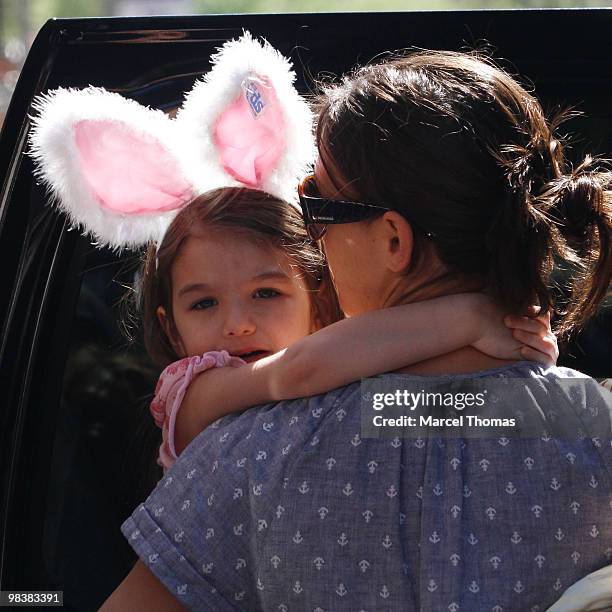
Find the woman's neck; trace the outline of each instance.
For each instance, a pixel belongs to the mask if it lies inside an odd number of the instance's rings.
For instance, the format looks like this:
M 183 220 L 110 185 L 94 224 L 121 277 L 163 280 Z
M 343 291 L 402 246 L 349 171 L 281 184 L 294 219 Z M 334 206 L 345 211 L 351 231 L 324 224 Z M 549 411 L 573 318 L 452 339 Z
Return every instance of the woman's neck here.
M 398 372 L 414 374 L 465 374 L 502 367 L 516 362 L 515 360 L 499 359 L 489 356 L 470 346 L 465 346 L 454 351 L 401 368 Z M 448 275 L 442 265 L 438 263 L 438 267 L 432 266 L 432 276 L 438 276 L 436 282 L 419 284 L 414 287 L 407 287 L 401 282 L 395 287 L 396 295 L 400 295 L 408 289 L 408 300 L 399 300 L 405 303 L 422 301 L 453 294 L 482 290 L 482 281 L 477 278 L 462 277 L 458 275 Z

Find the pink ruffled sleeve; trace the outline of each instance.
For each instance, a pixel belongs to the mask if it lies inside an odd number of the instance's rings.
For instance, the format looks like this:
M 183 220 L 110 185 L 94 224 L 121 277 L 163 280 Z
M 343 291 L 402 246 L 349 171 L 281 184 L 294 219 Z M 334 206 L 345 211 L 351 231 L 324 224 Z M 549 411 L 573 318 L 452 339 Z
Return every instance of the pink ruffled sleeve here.
M 188 387 L 194 377 L 208 369 L 228 366 L 235 367 L 244 366 L 246 362 L 238 357 L 232 356 L 226 351 L 213 351 L 179 360 L 167 366 L 161 374 L 155 390 L 155 395 L 150 405 L 150 411 L 157 426 L 162 429 L 162 442 L 157 463 L 164 468 L 164 473 L 172 466 L 177 457 L 175 448 L 174 437 L 175 424 L 177 414 Z

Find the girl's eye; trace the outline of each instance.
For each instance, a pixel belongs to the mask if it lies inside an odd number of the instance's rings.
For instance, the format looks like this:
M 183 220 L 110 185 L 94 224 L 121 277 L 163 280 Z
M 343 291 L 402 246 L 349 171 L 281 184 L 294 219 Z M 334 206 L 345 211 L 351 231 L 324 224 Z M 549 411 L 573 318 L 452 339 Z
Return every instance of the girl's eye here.
M 218 304 L 217 300 L 214 298 L 205 298 L 193 304 L 191 308 L 193 310 L 202 310 L 210 308 Z
M 259 288 L 254 293 L 254 297 L 262 299 L 268 299 L 276 297 L 281 295 L 280 291 L 270 288 Z

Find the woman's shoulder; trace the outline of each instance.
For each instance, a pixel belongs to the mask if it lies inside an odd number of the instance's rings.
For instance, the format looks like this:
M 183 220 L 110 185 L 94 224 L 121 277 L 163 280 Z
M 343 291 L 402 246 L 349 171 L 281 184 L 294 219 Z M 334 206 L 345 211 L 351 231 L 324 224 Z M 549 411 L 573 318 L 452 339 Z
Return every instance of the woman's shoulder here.
M 535 384 L 572 389 L 580 388 L 596 390 L 596 395 L 601 395 L 605 398 L 610 398 L 610 383 L 606 381 L 597 381 L 585 373 L 566 367 L 545 365 L 532 361 L 520 361 L 497 368 L 465 373 L 426 375 L 399 373 L 389 373 L 371 379 L 383 381 L 389 384 L 420 384 L 426 385 L 450 384 L 463 382 L 484 385 L 506 384 L 511 380 L 522 380 L 528 387 L 530 379 Z
M 376 391 L 393 394 L 404 389 L 412 390 L 416 393 L 433 389 L 461 393 L 474 387 L 488 389 L 489 397 L 496 395 L 503 405 L 497 408 L 527 418 L 541 416 L 568 424 L 581 422 L 589 430 L 597 431 L 605 437 L 610 429 L 612 410 L 611 393 L 585 374 L 563 367 L 546 367 L 534 362 L 525 361 L 500 368 L 473 373 L 433 376 L 422 376 L 403 374 L 385 374 L 344 386 L 319 395 L 257 406 L 222 417 L 207 428 L 195 438 L 183 454 L 193 455 L 194 460 L 208 461 L 212 456 L 220 460 L 235 461 L 260 456 L 286 465 L 305 449 L 315 453 L 325 446 L 322 442 L 338 440 L 351 430 L 351 437 L 369 437 L 368 430 L 361 427 L 369 412 L 380 415 L 368 402 Z
M 551 379 L 558 378 L 591 378 L 587 375 L 574 369 L 557 366 L 547 366 L 538 362 L 523 360 L 496 368 L 480 370 L 471 372 L 446 374 L 442 373 L 429 375 L 425 375 L 402 373 L 388 373 L 380 376 L 389 378 L 398 377 L 412 379 L 458 380 L 465 379 L 506 378 L 546 377 Z
M 283 449 L 308 444 L 316 437 L 317 432 L 328 419 L 342 419 L 347 412 L 347 406 L 360 401 L 360 383 L 356 382 L 315 396 L 277 402 L 251 407 L 241 412 L 229 414 L 217 420 L 199 434 L 182 453 L 192 453 L 204 448 L 215 453 L 224 453 L 229 449 L 235 454 L 248 449 L 276 446 Z

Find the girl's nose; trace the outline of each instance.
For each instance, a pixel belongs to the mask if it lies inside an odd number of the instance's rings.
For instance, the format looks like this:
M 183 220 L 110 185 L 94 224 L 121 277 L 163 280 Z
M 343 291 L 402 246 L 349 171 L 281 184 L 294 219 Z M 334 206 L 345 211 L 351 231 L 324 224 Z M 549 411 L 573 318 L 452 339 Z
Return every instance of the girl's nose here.
M 246 308 L 234 307 L 228 312 L 224 322 L 224 328 L 223 332 L 226 337 L 249 335 L 255 332 L 256 326 L 252 316 Z

